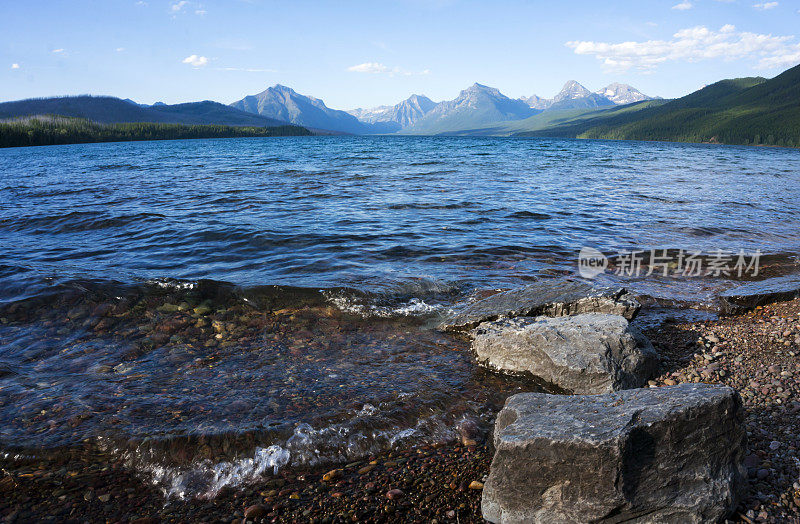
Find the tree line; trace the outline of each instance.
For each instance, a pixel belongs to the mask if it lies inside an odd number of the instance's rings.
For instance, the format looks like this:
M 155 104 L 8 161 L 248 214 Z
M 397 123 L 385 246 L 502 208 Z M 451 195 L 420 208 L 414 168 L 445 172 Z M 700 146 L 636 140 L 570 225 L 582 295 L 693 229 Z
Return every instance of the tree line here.
M 151 123 L 125 123 L 103 124 L 84 119 L 53 116 L 36 116 L 0 122 L 0 147 L 36 146 L 81 143 L 132 141 L 189 139 L 251 137 L 298 136 L 312 135 L 304 127 L 288 125 L 272 127 L 247 127 L 216 125 L 194 125 Z

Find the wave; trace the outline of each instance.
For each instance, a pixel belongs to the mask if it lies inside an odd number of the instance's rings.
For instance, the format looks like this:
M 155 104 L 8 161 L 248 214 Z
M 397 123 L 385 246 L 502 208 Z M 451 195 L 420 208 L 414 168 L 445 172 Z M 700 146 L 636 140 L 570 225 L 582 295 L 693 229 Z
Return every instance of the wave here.
M 52 315 L 60 308 L 72 309 L 79 307 L 87 318 L 93 309 L 103 304 L 121 304 L 125 307 L 157 297 L 159 302 L 188 302 L 243 303 L 256 310 L 265 311 L 289 308 L 333 306 L 345 313 L 365 317 L 426 317 L 446 313 L 449 304 L 464 292 L 465 284 L 461 282 L 418 278 L 403 279 L 371 284 L 370 290 L 344 286 L 340 287 L 318 288 L 276 284 L 240 286 L 230 282 L 210 279 L 191 280 L 171 278 L 158 278 L 121 280 L 96 278 L 66 278 L 59 280 L 35 272 L 30 269 L 16 266 L 0 265 L 0 277 L 9 282 L 10 286 L 0 298 L 0 314 L 12 319 L 19 318 L 35 319 L 43 315 Z M 15 278 L 21 281 L 15 286 L 10 284 Z
M 23 232 L 72 233 L 113 228 L 121 228 L 144 222 L 155 222 L 165 219 L 165 215 L 154 213 L 139 213 L 115 215 L 107 211 L 95 211 L 79 212 L 75 211 L 65 214 L 27 216 L 4 219 L 0 220 L 0 230 L 6 230 L 12 232 Z
M 327 297 L 330 303 L 343 312 L 364 317 L 380 317 L 384 318 L 437 315 L 446 313 L 450 309 L 440 304 L 429 304 L 422 300 L 418 299 L 413 299 L 406 303 L 394 306 L 386 306 L 360 303 L 352 298 L 346 296 L 332 294 Z
M 243 454 L 234 459 L 221 461 L 201 460 L 182 466 L 170 466 L 148 457 L 150 451 L 142 449 L 121 452 L 123 461 L 161 491 L 167 497 L 182 499 L 189 497 L 214 498 L 224 487 L 236 487 L 257 481 L 267 474 L 277 475 L 280 469 L 287 466 L 297 467 L 349 462 L 404 444 L 421 445 L 454 440 L 458 436 L 457 422 L 449 423 L 437 416 L 420 417 L 413 426 L 387 429 L 369 429 L 362 427 L 370 424 L 369 419 L 379 414 L 379 409 L 366 403 L 349 421 L 317 428 L 305 423 L 298 424 L 289 438 L 267 446 L 258 446 L 249 454 Z
M 468 201 L 461 201 L 463 202 L 449 203 L 419 202 L 394 204 L 387 206 L 388 209 L 397 210 L 406 210 L 410 209 L 419 210 L 446 209 L 464 209 L 476 207 L 480 205 L 479 203 Z
M 546 213 L 542 213 L 526 211 L 520 211 L 509 214 L 505 218 L 522 219 L 547 220 L 551 219 L 553 217 Z

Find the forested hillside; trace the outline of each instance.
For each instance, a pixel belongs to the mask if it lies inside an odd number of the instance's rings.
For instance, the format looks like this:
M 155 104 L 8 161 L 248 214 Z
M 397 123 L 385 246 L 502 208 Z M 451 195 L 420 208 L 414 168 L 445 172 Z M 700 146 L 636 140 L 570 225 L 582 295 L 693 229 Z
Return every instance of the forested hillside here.
M 619 114 L 599 114 L 595 117 L 542 129 L 518 133 L 522 136 L 546 136 L 638 140 L 653 140 L 787 146 L 800 147 L 800 65 L 772 79 L 748 78 L 720 81 L 685 97 L 639 111 Z
M 214 138 L 293 136 L 311 135 L 310 131 L 298 126 L 250 127 L 212 125 L 193 125 L 146 123 L 101 124 L 83 119 L 56 117 L 33 117 L 0 123 L 0 147 L 34 146 L 79 143 L 154 140 Z

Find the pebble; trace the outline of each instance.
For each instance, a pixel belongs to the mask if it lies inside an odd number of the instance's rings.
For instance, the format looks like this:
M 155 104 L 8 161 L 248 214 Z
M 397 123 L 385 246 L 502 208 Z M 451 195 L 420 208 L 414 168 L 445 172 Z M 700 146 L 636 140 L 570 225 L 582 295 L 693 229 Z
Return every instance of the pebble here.
M 340 469 L 334 469 L 324 474 L 322 478 L 323 481 L 328 482 L 334 480 L 338 478 L 342 475 L 342 470 Z
M 203 316 L 203 315 L 207 315 L 211 312 L 211 308 L 207 306 L 202 305 L 197 307 L 192 311 L 196 314 Z
M 473 481 L 469 484 L 468 488 L 470 489 L 477 490 L 481 490 L 484 488 L 484 484 L 481 482 L 477 481 Z
M 386 493 L 386 497 L 391 500 L 396 500 L 402 498 L 405 494 L 402 490 L 398 489 L 391 489 Z
M 258 504 L 255 505 L 252 505 L 246 508 L 244 512 L 244 516 L 246 519 L 250 519 L 254 520 L 263 518 L 269 512 L 265 506 Z

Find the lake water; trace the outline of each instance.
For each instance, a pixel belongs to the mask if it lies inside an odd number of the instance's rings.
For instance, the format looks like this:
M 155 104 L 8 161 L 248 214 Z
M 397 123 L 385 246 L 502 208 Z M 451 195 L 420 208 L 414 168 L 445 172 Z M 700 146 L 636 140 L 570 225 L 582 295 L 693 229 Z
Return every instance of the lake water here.
M 296 137 L 78 145 L 0 150 L 0 450 L 12 454 L 50 453 L 82 446 L 123 459 L 173 495 L 209 494 L 285 465 L 349 460 L 392 446 L 441 441 L 484 430 L 508 394 L 534 388 L 528 383 L 494 376 L 475 368 L 467 341 L 439 333 L 433 328 L 442 315 L 491 291 L 576 272 L 578 253 L 585 245 L 612 255 L 626 250 L 759 251 L 766 271 L 795 272 L 800 252 L 800 153 L 796 150 L 657 143 L 495 138 L 380 137 Z M 597 278 L 602 284 L 625 284 L 651 305 L 709 308 L 717 291 L 733 284 L 729 278 L 631 277 L 607 273 Z

